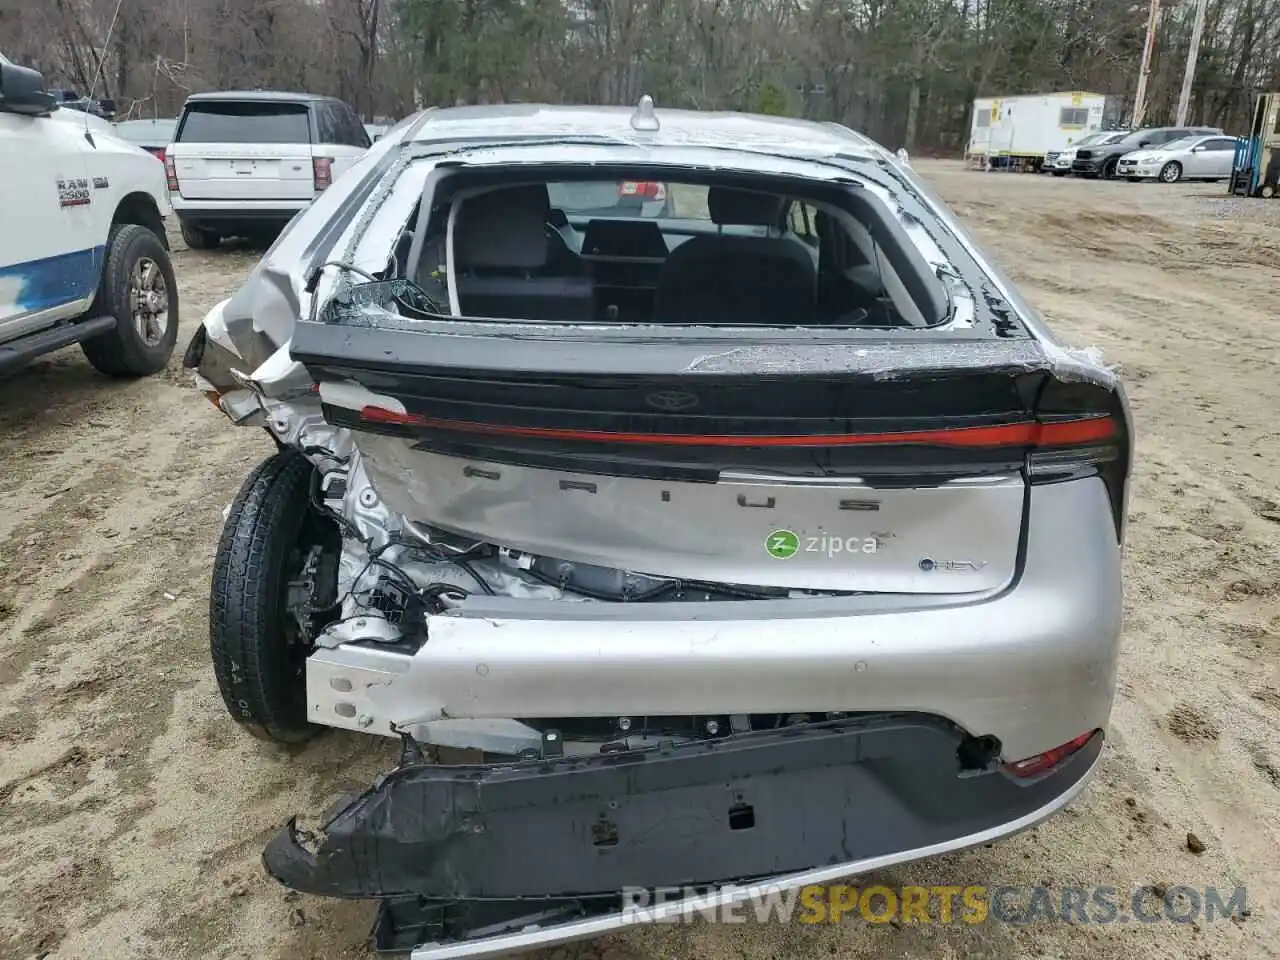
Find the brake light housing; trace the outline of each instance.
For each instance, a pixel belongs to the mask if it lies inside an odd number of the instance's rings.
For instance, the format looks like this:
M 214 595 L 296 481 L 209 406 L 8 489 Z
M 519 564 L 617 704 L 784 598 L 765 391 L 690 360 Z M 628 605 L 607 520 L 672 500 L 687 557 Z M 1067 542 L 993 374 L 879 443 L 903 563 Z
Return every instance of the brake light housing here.
M 1048 379 L 1043 386 L 1036 404 L 1037 417 L 1045 426 L 1105 420 L 1112 428 L 1107 432 L 1074 431 L 1070 428 L 1059 432 L 1059 442 L 1041 445 L 1028 451 L 1026 469 L 1028 482 L 1033 486 L 1078 480 L 1095 475 L 1103 481 L 1110 503 L 1118 541 L 1123 544 L 1127 508 L 1128 480 L 1132 457 L 1132 440 L 1129 421 L 1120 394 L 1098 384 Z
M 1091 729 L 1079 735 L 1068 742 L 1028 758 L 1003 764 L 1002 769 L 1010 776 L 1019 780 L 1030 780 L 1047 774 L 1056 769 L 1070 757 L 1088 745 L 1101 731 L 1097 729 Z
M 666 199 L 666 188 L 664 183 L 645 181 L 623 181 L 619 183 L 618 193 L 620 198 L 638 198 L 646 201 Z
M 166 175 L 167 189 L 172 193 L 177 193 L 180 189 L 174 158 L 165 151 L 161 151 L 161 157 L 164 163 Z
M 314 186 L 317 191 L 321 191 L 332 185 L 332 158 L 322 157 L 313 157 L 313 178 Z
M 369 405 L 359 410 L 360 419 L 365 422 L 497 436 L 535 438 L 558 441 L 705 447 L 832 447 L 895 444 L 928 445 L 957 448 L 1048 447 L 1094 441 L 1112 436 L 1116 428 L 1113 420 L 1106 416 L 1077 419 L 1050 424 L 1022 422 L 984 427 L 965 427 L 912 431 L 830 434 L 712 434 L 637 432 L 479 423 L 438 418 Z

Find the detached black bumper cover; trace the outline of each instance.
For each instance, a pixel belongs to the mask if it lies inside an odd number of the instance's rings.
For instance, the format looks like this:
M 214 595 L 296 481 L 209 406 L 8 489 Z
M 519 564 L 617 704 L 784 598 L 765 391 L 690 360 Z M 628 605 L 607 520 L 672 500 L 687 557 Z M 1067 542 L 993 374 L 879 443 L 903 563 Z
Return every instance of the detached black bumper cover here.
M 1050 804 L 1088 773 L 1102 746 L 1100 733 L 1055 771 L 1031 783 L 1019 783 L 998 772 L 962 776 L 957 753 L 964 734 L 941 719 L 912 715 L 880 715 L 752 733 L 665 748 L 478 766 L 402 765 L 330 819 L 315 853 L 303 846 L 291 821 L 263 852 L 266 868 L 277 880 L 301 892 L 346 898 L 417 899 L 453 903 L 470 900 L 616 897 L 623 888 L 714 884 L 784 874 L 946 843 L 1008 823 Z

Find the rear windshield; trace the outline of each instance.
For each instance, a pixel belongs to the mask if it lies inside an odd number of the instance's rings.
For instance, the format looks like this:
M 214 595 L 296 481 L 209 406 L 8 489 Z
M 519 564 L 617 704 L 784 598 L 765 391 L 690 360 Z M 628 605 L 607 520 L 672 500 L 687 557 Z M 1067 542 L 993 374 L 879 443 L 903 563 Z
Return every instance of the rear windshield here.
M 773 327 L 929 327 L 949 318 L 947 289 L 903 233 L 895 239 L 859 220 L 860 215 L 806 197 L 727 186 L 638 180 L 556 181 L 461 193 L 457 199 L 436 204 L 417 253 L 407 235 L 392 254 L 384 279 L 407 281 L 424 300 L 398 304 L 409 311 L 471 319 L 592 324 Z M 378 299 L 377 291 L 366 291 L 359 300 Z
M 188 108 L 177 137 L 180 143 L 237 143 L 310 144 L 311 138 L 308 110 L 306 104 L 247 102 L 192 103 Z

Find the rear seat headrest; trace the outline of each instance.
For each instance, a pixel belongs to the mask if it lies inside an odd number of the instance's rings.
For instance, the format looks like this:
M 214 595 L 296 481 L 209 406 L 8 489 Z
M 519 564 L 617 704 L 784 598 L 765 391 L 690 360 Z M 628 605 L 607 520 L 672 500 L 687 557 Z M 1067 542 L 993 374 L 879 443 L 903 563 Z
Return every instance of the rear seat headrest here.
M 708 189 L 707 201 L 710 218 L 718 225 L 766 226 L 777 227 L 781 224 L 785 198 L 772 194 L 725 187 L 713 186 Z
M 503 267 L 515 269 L 536 269 L 546 265 L 549 254 L 547 219 L 550 206 L 546 185 L 529 185 L 495 190 L 463 200 L 455 225 L 454 257 L 460 267 Z

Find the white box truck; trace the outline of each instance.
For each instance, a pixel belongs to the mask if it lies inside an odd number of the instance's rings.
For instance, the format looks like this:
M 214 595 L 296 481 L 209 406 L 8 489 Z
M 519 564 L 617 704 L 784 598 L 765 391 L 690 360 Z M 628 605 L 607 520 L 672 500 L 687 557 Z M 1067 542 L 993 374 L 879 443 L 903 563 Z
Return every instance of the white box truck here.
M 995 98 L 979 98 L 974 101 L 967 157 L 988 166 L 1023 165 L 1038 169 L 1048 155 L 1061 152 L 1086 135 L 1116 126 L 1121 106 L 1119 98 L 1097 93 L 1074 91 Z

